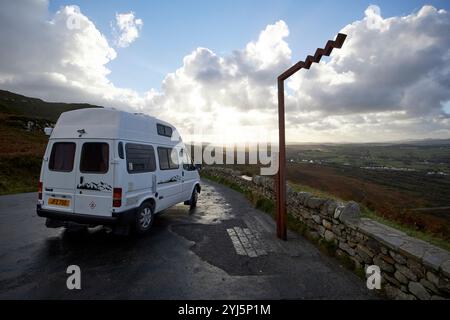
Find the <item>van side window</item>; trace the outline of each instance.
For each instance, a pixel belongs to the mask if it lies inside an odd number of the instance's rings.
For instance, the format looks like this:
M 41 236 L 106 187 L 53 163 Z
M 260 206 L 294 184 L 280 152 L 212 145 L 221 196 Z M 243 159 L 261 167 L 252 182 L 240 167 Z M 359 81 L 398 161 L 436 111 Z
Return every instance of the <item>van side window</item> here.
M 124 155 L 123 144 L 124 143 L 120 142 L 118 144 L 118 154 L 120 159 L 124 159 Z
M 173 131 L 171 127 L 165 125 L 159 124 L 157 124 L 157 131 L 158 135 L 160 135 L 168 137 L 172 137 L 172 135 Z
M 173 152 L 174 148 L 170 148 L 158 147 L 158 152 L 159 164 L 160 170 L 164 170 L 177 169 L 179 168 L 177 152 Z M 176 158 L 177 159 L 172 159 L 172 156 Z
M 104 173 L 108 172 L 109 166 L 109 144 L 105 143 L 89 142 L 83 144 L 81 155 L 80 168 L 81 173 Z
M 57 142 L 53 144 L 49 164 L 49 168 L 51 171 L 70 172 L 73 170 L 74 159 L 76 146 L 74 142 Z
M 153 172 L 156 170 L 156 166 L 155 155 L 153 146 L 149 145 L 137 144 L 127 143 L 125 149 L 126 150 L 127 168 L 128 173 L 138 173 Z

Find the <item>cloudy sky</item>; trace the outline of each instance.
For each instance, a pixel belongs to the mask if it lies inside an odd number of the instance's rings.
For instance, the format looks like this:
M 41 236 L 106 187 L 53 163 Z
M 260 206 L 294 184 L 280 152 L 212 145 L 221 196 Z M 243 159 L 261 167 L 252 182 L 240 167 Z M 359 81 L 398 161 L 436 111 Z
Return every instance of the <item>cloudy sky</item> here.
M 0 0 L 0 88 L 50 101 L 84 102 L 155 115 L 175 124 L 188 141 L 192 137 L 209 141 L 240 142 L 272 137 L 276 134 L 277 122 L 276 77 L 289 66 L 311 54 L 339 32 L 349 35 L 343 49 L 333 51 L 332 56 L 292 77 L 286 84 L 286 114 L 287 140 L 291 142 L 353 142 L 432 138 L 450 138 L 450 6 L 449 1 L 313 1 L 309 3 L 291 0 L 279 1 L 260 0 L 224 1 L 92 1 Z

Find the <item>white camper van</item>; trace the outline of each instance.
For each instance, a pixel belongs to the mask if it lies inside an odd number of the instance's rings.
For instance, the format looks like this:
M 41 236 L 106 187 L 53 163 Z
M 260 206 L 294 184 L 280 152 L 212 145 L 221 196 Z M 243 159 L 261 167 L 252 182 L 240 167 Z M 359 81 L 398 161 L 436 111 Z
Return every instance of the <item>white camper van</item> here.
M 199 174 L 175 128 L 168 123 L 143 114 L 134 114 L 105 108 L 91 108 L 66 112 L 61 115 L 51 133 L 42 164 L 39 186 L 37 213 L 40 217 L 47 217 L 47 227 L 56 227 L 76 225 L 110 225 L 118 229 L 132 227 L 140 234 L 151 228 L 155 214 L 178 203 L 183 202 L 192 208 L 196 206 L 198 195 L 201 191 Z

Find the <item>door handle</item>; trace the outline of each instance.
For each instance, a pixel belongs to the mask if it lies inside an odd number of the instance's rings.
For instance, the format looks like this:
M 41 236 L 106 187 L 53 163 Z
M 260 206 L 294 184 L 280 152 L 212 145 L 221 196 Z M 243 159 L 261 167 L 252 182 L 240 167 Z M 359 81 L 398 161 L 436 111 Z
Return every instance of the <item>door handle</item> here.
M 83 176 L 80 176 L 80 184 L 83 184 L 84 178 Z

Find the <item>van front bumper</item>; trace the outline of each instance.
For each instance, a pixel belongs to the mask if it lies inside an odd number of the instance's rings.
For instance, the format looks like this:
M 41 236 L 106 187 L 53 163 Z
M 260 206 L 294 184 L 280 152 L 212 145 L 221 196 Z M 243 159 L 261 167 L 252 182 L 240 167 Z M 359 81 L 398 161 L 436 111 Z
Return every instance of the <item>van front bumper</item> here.
M 75 213 L 70 213 L 58 211 L 42 209 L 39 204 L 37 207 L 37 214 L 38 216 L 64 222 L 74 222 L 79 224 L 96 225 L 127 225 L 133 223 L 135 220 L 136 209 L 133 209 L 118 213 L 114 212 L 111 217 L 104 216 L 90 215 Z

